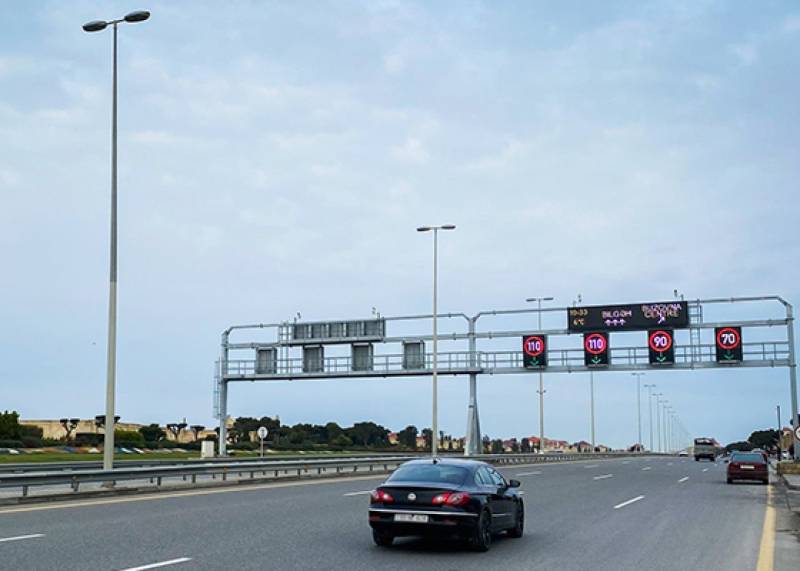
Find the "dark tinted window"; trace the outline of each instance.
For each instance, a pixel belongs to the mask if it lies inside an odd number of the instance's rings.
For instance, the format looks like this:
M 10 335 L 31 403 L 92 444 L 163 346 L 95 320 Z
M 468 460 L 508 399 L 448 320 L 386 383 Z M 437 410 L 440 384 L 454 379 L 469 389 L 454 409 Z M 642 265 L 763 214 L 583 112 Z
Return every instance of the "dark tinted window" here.
M 731 462 L 741 462 L 760 463 L 764 463 L 764 459 L 761 453 L 737 453 L 732 455 Z
M 476 472 L 475 476 L 475 480 L 476 484 L 481 485 L 490 486 L 494 485 L 490 476 L 487 468 L 481 466 Z
M 469 472 L 465 467 L 442 464 L 412 464 L 402 466 L 395 471 L 386 482 L 394 483 L 407 481 L 422 482 L 447 483 L 457 485 L 463 484 Z

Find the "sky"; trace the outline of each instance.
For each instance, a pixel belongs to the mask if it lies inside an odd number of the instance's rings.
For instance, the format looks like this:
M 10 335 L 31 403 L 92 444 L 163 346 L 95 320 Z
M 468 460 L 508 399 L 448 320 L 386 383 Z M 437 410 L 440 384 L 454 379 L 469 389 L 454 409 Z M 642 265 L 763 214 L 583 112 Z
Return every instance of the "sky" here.
M 24 418 L 92 417 L 104 411 L 108 283 L 111 73 L 111 32 L 86 34 L 81 24 L 147 8 L 152 19 L 119 28 L 119 309 L 117 410 L 124 421 L 212 423 L 212 383 L 222 329 L 237 323 L 363 318 L 431 312 L 431 236 L 414 232 L 419 225 L 453 223 L 457 229 L 440 237 L 439 311 L 468 313 L 523 307 L 528 296 L 554 296 L 553 306 L 618 303 L 671 300 L 676 289 L 690 299 L 775 294 L 800 304 L 798 220 L 800 7 L 794 2 L 407 2 L 383 1 L 289 2 L 6 1 L 0 3 L 0 318 L 0 409 L 17 409 Z M 234 384 L 228 410 L 234 416 L 279 415 L 284 423 L 373 420 L 393 429 L 430 425 L 430 381 L 423 378 Z M 648 373 L 642 382 L 657 384 L 691 434 L 732 442 L 776 423 L 776 404 L 789 417 L 789 382 L 786 368 Z M 493 438 L 538 434 L 537 375 L 480 376 L 478 393 L 482 430 Z M 595 374 L 597 441 L 618 447 L 637 441 L 636 385 L 629 373 Z M 545 374 L 545 433 L 572 441 L 589 438 L 589 394 L 587 374 Z M 440 382 L 440 428 L 456 436 L 465 434 L 468 379 L 458 376 Z M 724 314 L 730 321 L 753 315 L 750 306 Z M 647 436 L 647 401 L 643 390 L 642 416 Z

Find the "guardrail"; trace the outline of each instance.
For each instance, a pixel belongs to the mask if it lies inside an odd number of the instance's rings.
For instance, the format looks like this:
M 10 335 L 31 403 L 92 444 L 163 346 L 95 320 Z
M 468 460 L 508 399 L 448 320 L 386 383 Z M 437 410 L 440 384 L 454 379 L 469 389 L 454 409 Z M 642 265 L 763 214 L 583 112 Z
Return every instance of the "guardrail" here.
M 43 472 L 20 474 L 0 474 L 0 489 L 19 489 L 23 498 L 28 497 L 31 487 L 44 486 L 67 487 L 77 494 L 82 485 L 92 483 L 103 483 L 115 486 L 120 482 L 148 480 L 157 489 L 162 487 L 165 480 L 181 478 L 182 482 L 198 485 L 198 477 L 210 477 L 215 481 L 218 476 L 223 483 L 238 475 L 231 483 L 247 483 L 266 480 L 275 480 L 288 477 L 322 477 L 358 473 L 386 473 L 407 461 L 420 456 L 386 456 L 367 458 L 249 462 L 204 463 L 190 466 L 176 466 L 117 468 L 111 471 L 97 470 L 86 470 Z M 585 453 L 581 454 L 505 454 L 472 456 L 468 459 L 481 460 L 497 465 L 525 464 L 636 456 L 641 457 L 644 453 Z
M 139 458 L 128 460 L 115 460 L 114 465 L 120 468 L 178 466 L 193 465 L 208 463 L 246 463 L 270 461 L 304 461 L 330 459 L 335 460 L 344 460 L 364 458 L 397 457 L 397 453 L 374 453 L 337 455 L 331 454 L 271 454 L 264 457 L 252 456 L 217 458 L 191 458 L 171 459 L 167 458 L 153 459 Z M 86 461 L 48 462 L 27 462 L 0 464 L 0 477 L 5 474 L 19 473 L 67 471 L 86 470 L 100 470 L 103 465 L 102 461 L 87 460 Z M 426 454 L 409 452 L 403 456 L 422 456 Z

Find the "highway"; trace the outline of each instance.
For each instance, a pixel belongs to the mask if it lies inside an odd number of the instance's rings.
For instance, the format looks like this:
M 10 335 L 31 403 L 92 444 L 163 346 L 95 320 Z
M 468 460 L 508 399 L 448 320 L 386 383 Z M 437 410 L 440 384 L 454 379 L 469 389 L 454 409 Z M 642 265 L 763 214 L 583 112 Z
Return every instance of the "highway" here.
M 675 457 L 600 460 L 501 468 L 505 476 L 521 480 L 528 513 L 523 539 L 497 538 L 488 554 L 472 553 L 457 543 L 411 539 L 398 540 L 392 549 L 374 547 L 366 518 L 367 494 L 383 477 L 360 477 L 347 480 L 287 482 L 254 486 L 19 506 L 0 509 L 0 569 L 41 570 L 127 570 L 312 569 L 453 570 L 493 569 L 626 570 L 756 570 L 760 555 L 771 552 L 773 534 L 761 535 L 773 486 L 725 483 L 724 465 Z M 775 552 L 775 569 L 800 569 L 800 544 L 778 540 L 786 548 Z M 780 530 L 785 514 L 778 513 L 777 525 Z

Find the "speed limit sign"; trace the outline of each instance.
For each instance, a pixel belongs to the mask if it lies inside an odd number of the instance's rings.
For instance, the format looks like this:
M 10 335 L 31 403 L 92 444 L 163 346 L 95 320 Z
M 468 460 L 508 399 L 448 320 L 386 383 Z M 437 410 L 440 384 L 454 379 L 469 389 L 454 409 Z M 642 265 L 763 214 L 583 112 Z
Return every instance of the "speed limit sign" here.
M 674 364 L 674 338 L 673 331 L 668 329 L 648 330 L 649 363 L 652 365 L 670 365 Z

